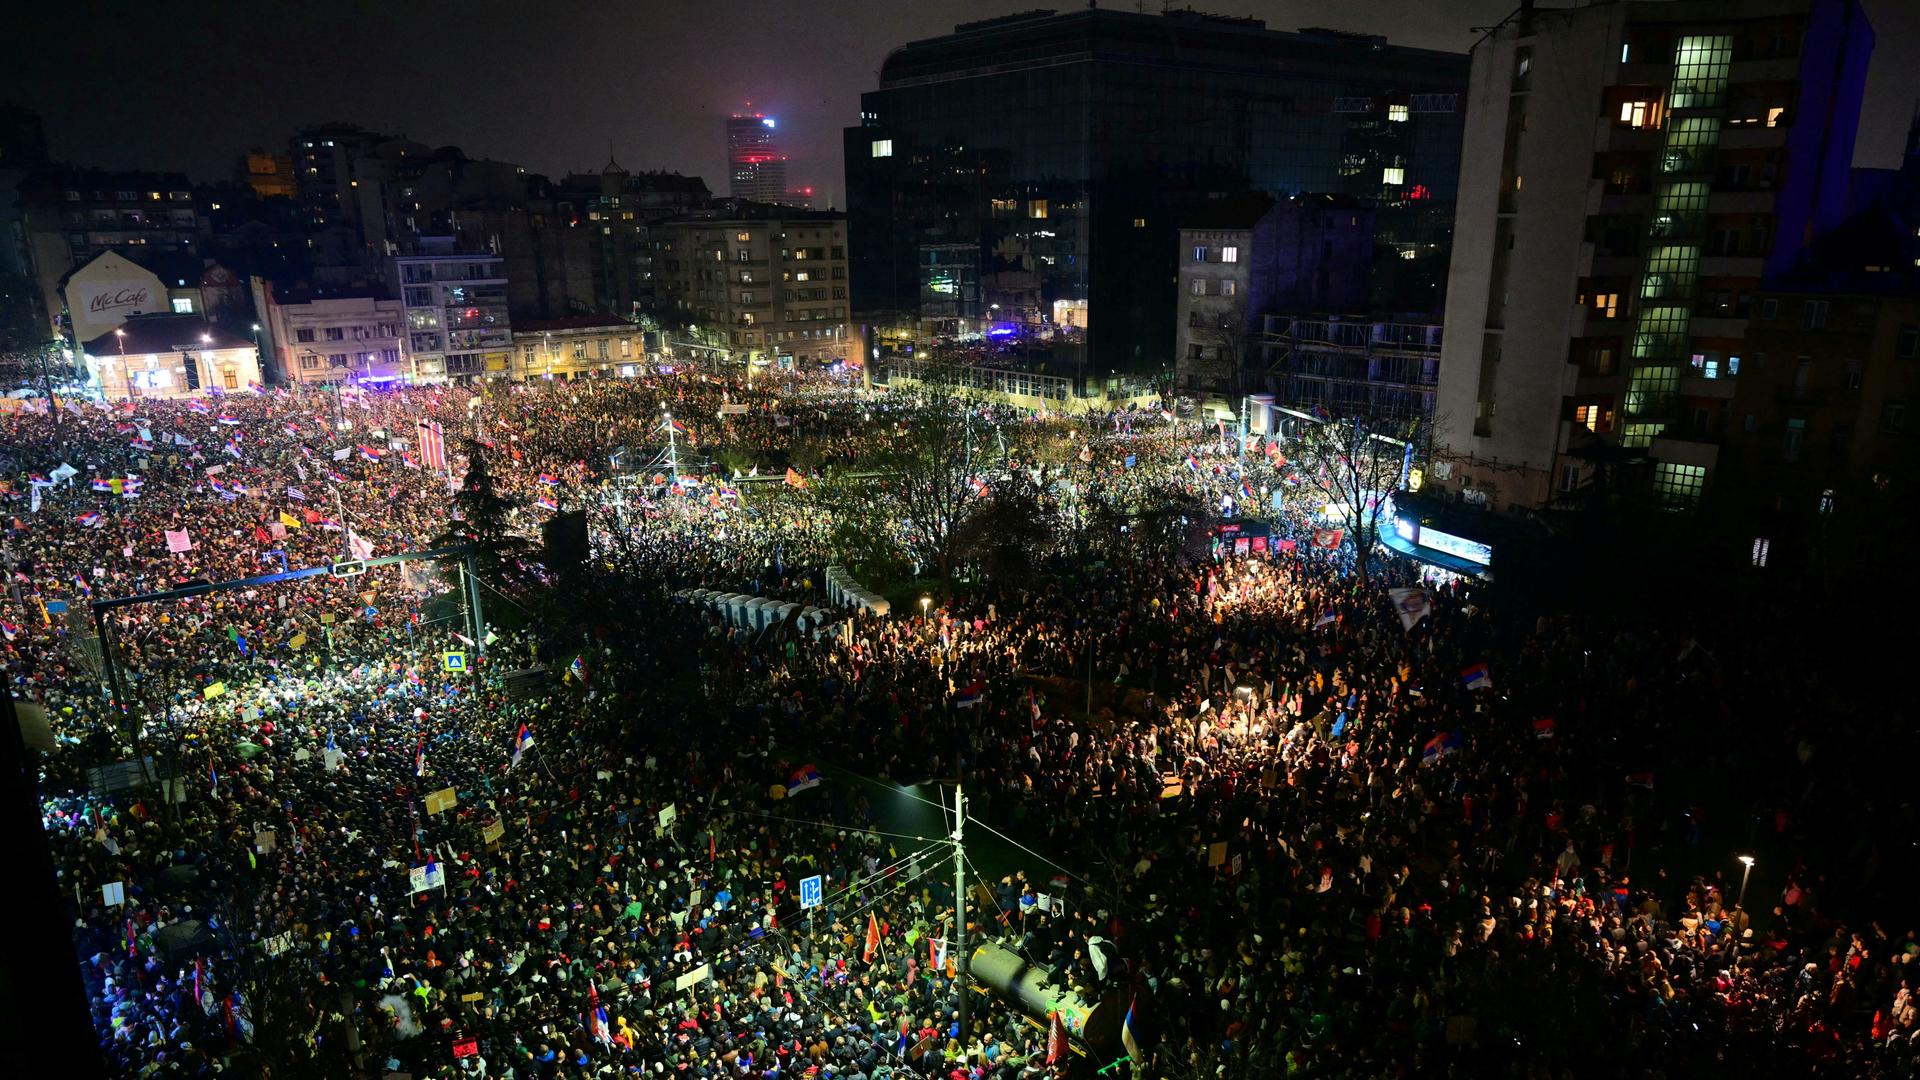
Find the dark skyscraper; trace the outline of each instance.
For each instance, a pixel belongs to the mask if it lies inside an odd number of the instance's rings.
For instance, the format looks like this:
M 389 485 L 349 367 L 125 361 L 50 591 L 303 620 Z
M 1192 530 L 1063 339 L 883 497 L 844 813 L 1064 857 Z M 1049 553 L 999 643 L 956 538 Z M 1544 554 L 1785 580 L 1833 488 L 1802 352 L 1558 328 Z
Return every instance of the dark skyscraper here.
M 747 114 L 733 114 L 726 119 L 729 178 L 729 193 L 732 197 L 770 203 L 783 203 L 787 198 L 786 158 L 780 149 L 776 118 L 756 112 Z
M 1447 264 L 1468 60 L 1464 55 L 1388 46 L 1382 38 L 1320 30 L 1278 33 L 1256 20 L 1178 12 L 1150 15 L 1092 9 L 1060 14 L 1037 12 L 959 26 L 953 35 L 908 44 L 887 58 L 877 90 L 863 95 L 861 123 L 844 134 L 856 309 L 872 321 L 910 314 L 968 329 L 989 318 L 1048 328 L 1093 370 L 1157 370 L 1172 361 L 1176 231 L 1182 215 L 1209 197 L 1247 191 L 1344 194 L 1375 213 L 1375 307 L 1390 310 L 1436 310 Z

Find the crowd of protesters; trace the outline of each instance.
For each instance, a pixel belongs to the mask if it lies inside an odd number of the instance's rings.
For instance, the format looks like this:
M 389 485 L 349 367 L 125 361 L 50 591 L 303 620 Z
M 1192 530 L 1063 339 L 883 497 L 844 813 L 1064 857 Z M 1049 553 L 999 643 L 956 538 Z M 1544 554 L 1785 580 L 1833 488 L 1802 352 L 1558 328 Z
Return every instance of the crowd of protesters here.
M 1387 589 L 1421 584 L 1411 565 L 1359 577 L 1341 555 L 1303 545 L 1268 556 L 1154 555 L 1092 567 L 1060 557 L 1026 580 L 974 584 L 924 612 L 856 617 L 829 634 L 746 634 L 687 604 L 632 611 L 628 649 L 540 612 L 493 634 L 435 612 L 432 568 L 319 578 L 121 608 L 110 617 L 123 686 L 105 696 L 87 602 L 433 546 L 449 531 L 468 438 L 526 533 L 559 508 L 588 507 L 602 547 L 657 566 L 666 583 L 814 596 L 832 545 L 803 484 L 738 477 L 858 467 L 898 424 L 886 399 L 810 382 L 682 375 L 486 392 L 268 393 L 112 407 L 80 402 L 2 416 L 8 485 L 6 660 L 15 695 L 46 705 L 57 745 L 42 761 L 44 808 L 104 1053 L 116 1075 L 210 1076 L 279 1054 L 436 1076 L 1037 1076 L 1054 1070 L 1047 1023 L 990 994 L 959 1016 L 947 845 L 889 819 L 897 784 L 960 777 L 980 827 L 1018 851 L 1026 872 L 976 874 L 964 911 L 972 943 L 991 939 L 1052 970 L 1059 985 L 1137 1006 L 1140 1068 L 1164 1076 L 1642 1075 L 1679 1068 L 1834 1076 L 1913 1076 L 1920 941 L 1894 904 L 1876 908 L 1872 868 L 1896 854 L 1821 851 L 1838 803 L 1834 741 L 1852 703 L 1838 688 L 1796 689 L 1758 643 L 1581 617 L 1503 618 L 1478 583 L 1428 576 L 1417 619 Z M 1172 489 L 1208 507 L 1267 506 L 1291 485 L 1284 453 L 1243 454 L 1224 431 L 1133 413 L 1075 423 L 1002 414 L 995 421 L 1049 425 L 1069 448 L 1053 482 L 1068 496 L 1097 485 L 1136 501 Z M 1718 806 L 1685 790 L 1717 767 L 1670 751 L 1698 737 L 1753 768 L 1743 802 Z M 1727 746 L 1732 716 L 1769 716 L 1782 700 L 1804 703 L 1777 745 Z M 147 756 L 160 781 L 105 793 L 87 767 Z M 1737 853 L 1758 843 L 1787 866 L 1744 903 Z M 444 467 L 419 445 L 423 419 L 445 431 Z M 680 470 L 679 453 L 733 460 L 721 473 Z M 1762 821 L 1722 853 L 1719 820 Z M 801 910 L 799 880 L 824 878 L 823 906 Z M 1911 817 L 1911 806 L 1884 794 L 1876 812 Z

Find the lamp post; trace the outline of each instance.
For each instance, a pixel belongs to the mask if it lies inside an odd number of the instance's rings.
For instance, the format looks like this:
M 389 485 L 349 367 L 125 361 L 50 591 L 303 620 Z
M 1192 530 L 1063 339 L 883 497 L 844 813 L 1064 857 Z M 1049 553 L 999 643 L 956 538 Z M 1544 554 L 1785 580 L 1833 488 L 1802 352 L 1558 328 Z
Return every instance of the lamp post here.
M 262 385 L 265 383 L 267 367 L 265 362 L 259 335 L 262 328 L 260 324 L 256 322 L 251 324 L 251 330 L 255 346 L 256 356 L 256 372 Z
M 1744 897 L 1751 872 L 1756 860 L 1752 855 L 1741 855 L 1737 858 L 1743 865 L 1743 872 L 1741 885 L 1735 907 L 1744 907 Z
M 923 623 L 928 619 L 931 600 L 930 595 L 922 595 L 919 599 L 919 603 L 921 608 Z
M 125 378 L 127 399 L 130 401 L 133 395 L 133 390 L 131 380 L 131 371 L 127 364 L 125 350 L 125 333 L 123 328 L 116 328 L 114 331 L 117 341 L 121 367 Z

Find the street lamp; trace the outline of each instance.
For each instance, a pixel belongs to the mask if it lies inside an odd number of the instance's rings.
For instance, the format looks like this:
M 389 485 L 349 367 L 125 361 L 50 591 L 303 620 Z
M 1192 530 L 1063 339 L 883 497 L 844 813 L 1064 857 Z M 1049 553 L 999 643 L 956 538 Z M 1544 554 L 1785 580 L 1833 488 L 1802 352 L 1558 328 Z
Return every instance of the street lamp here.
M 125 350 L 125 333 L 123 328 L 115 328 L 114 333 L 117 340 L 120 362 L 126 382 L 126 395 L 129 402 L 134 394 L 131 381 L 131 371 L 127 364 Z
M 1737 857 L 1743 865 L 1742 881 L 1735 907 L 1743 907 L 1745 894 L 1751 871 L 1756 861 L 1752 855 L 1741 855 Z
M 927 618 L 931 602 L 931 598 L 927 595 L 922 595 L 919 600 L 922 611 L 923 622 Z

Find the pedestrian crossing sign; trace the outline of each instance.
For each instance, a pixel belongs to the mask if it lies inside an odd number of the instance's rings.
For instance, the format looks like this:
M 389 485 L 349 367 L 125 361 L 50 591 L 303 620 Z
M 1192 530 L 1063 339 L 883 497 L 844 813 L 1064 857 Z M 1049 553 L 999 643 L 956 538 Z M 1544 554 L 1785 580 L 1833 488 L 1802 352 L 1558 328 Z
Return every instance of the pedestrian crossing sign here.
M 463 672 L 467 670 L 467 658 L 464 652 L 455 651 L 444 654 L 444 667 L 449 672 Z

